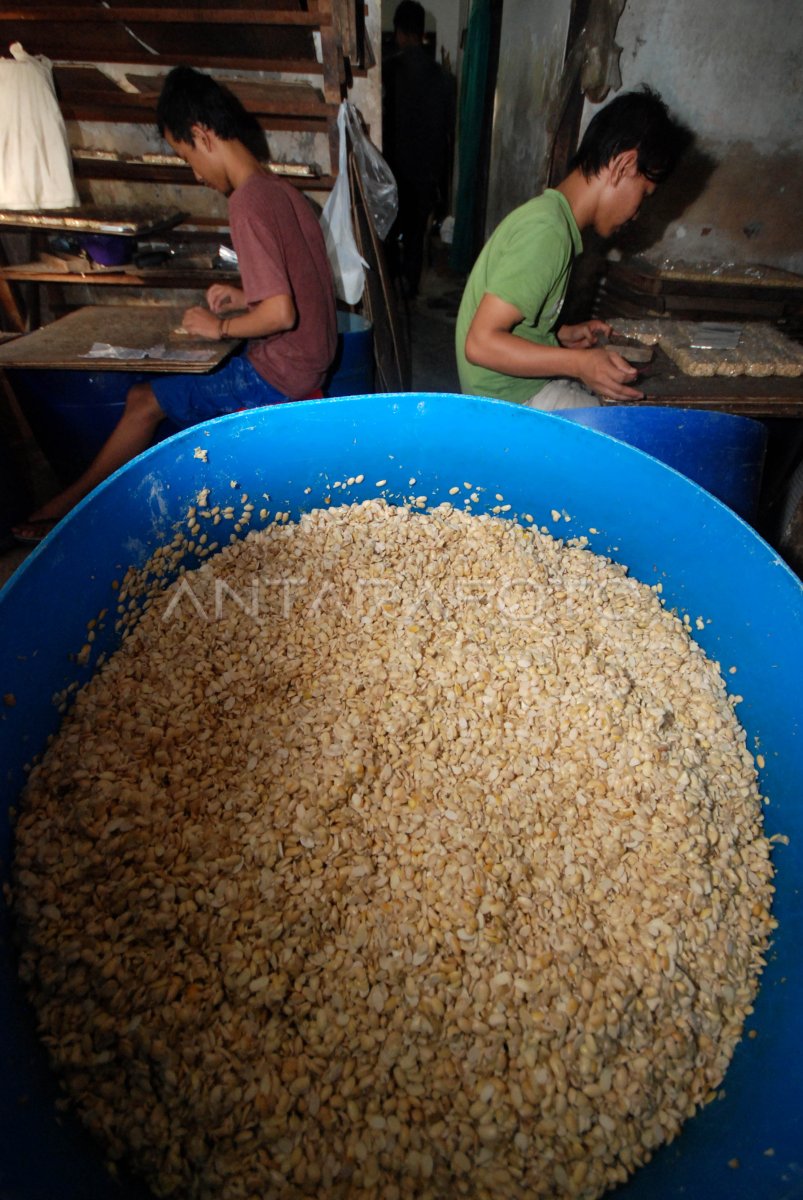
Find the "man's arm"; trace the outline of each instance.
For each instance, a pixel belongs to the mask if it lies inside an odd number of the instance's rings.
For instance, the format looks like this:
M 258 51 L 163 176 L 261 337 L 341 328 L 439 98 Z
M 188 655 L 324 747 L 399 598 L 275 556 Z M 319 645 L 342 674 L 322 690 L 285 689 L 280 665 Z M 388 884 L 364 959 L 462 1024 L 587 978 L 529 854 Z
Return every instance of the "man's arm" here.
M 511 331 L 523 320 L 523 314 L 513 305 L 489 293 L 485 293 L 477 309 L 466 337 L 465 354 L 470 362 L 505 375 L 536 379 L 562 377 L 576 378 L 606 399 L 624 400 L 642 398 L 642 393 L 625 384 L 636 379 L 637 371 L 613 350 L 598 347 L 572 348 L 536 344 L 514 335 Z
M 229 317 L 219 317 L 205 308 L 198 306 L 191 308 L 184 314 L 182 325 L 190 333 L 213 341 L 226 337 L 257 338 L 293 329 L 297 321 L 297 312 L 293 298 L 285 293 L 263 300 L 248 311 Z

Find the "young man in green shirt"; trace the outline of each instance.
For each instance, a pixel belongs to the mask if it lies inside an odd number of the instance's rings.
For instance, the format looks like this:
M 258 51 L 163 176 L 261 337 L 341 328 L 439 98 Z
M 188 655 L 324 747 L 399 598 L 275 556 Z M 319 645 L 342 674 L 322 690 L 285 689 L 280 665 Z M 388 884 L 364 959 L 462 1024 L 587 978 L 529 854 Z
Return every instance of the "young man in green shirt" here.
M 601 398 L 623 402 L 643 396 L 633 385 L 637 371 L 612 349 L 597 344 L 598 336 L 611 334 L 611 326 L 597 319 L 577 325 L 558 324 L 574 259 L 582 250 L 582 231 L 591 227 L 605 239 L 637 215 L 642 203 L 669 174 L 689 140 L 688 132 L 670 116 L 662 100 L 648 89 L 618 96 L 592 118 L 564 182 L 512 211 L 499 225 L 479 255 L 467 281 L 456 324 L 456 354 L 461 386 L 465 393 L 494 397 L 544 409 L 592 406 Z

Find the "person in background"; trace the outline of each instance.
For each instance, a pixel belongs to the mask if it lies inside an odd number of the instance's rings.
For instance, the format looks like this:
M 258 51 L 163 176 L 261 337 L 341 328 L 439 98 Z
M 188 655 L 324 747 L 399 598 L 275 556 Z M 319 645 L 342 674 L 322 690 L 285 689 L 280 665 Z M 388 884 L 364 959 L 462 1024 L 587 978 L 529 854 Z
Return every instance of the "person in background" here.
M 394 13 L 394 34 L 396 51 L 383 65 L 383 154 L 395 176 L 398 189 L 398 215 L 387 239 L 392 272 L 400 279 L 403 292 L 407 298 L 414 298 L 418 291 L 423 266 L 424 246 L 428 223 L 439 204 L 445 204 L 451 153 L 454 118 L 454 99 L 451 79 L 424 46 L 425 10 L 417 0 L 401 0 Z
M 563 182 L 514 210 L 502 221 L 483 248 L 467 280 L 456 324 L 456 353 L 462 392 L 502 399 L 546 410 L 592 406 L 604 400 L 624 401 L 642 398 L 634 383 L 638 372 L 612 348 L 598 343 L 612 333 L 611 325 L 597 319 L 574 325 L 559 324 L 574 258 L 582 251 L 582 230 L 592 228 L 605 239 L 636 217 L 643 202 L 667 178 L 691 139 L 688 131 L 671 116 L 659 96 L 647 88 L 618 96 L 593 116 Z
M 193 169 L 196 179 L 227 197 L 231 240 L 238 257 L 242 288 L 217 283 L 206 291 L 206 306 L 192 306 L 184 315 L 182 325 L 188 334 L 215 342 L 227 338 L 248 339 L 245 348 L 209 374 L 154 376 L 152 382 L 139 382 L 129 390 L 121 420 L 89 467 L 79 478 L 11 531 L 19 541 L 37 542 L 88 493 L 104 479 L 150 445 L 158 426 L 167 417 L 178 427 L 188 427 L 215 416 L 309 397 L 320 390 L 336 352 L 337 334 L 334 284 L 319 220 L 309 201 L 288 183 L 269 172 L 256 155 L 252 142 L 253 123 L 234 95 L 210 77 L 189 67 L 177 67 L 167 75 L 157 106 L 158 129 L 176 153 Z

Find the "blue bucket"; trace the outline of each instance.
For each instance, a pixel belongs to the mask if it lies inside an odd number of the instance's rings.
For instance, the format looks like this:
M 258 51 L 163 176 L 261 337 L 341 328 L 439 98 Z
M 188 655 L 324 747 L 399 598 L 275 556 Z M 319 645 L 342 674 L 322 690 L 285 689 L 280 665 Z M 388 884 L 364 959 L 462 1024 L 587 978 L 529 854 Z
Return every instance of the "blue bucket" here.
M 13 694 L 16 703 L 0 708 L 0 787 L 4 815 L 0 823 L 0 872 L 7 873 L 13 845 L 7 809 L 16 803 L 30 762 L 59 724 L 53 696 L 91 676 L 98 654 L 115 649 L 113 623 L 99 630 L 87 665 L 74 662 L 91 618 L 117 604 L 112 583 L 170 539 L 202 487 L 229 499 L 232 480 L 251 495 L 271 494 L 271 508 L 298 514 L 323 504 L 333 479 L 362 478 L 342 498 L 358 501 L 379 494 L 396 503 L 409 495 L 411 477 L 432 505 L 450 500 L 450 488 L 468 480 L 481 497 L 480 511 L 503 492 L 513 520 L 525 513 L 567 538 L 585 536 L 593 549 L 627 565 L 632 575 L 650 585 L 660 582 L 667 607 L 690 614 L 693 634 L 709 656 L 721 662 L 728 686 L 745 698 L 737 708 L 751 748 L 761 747 L 766 835 L 787 834 L 791 842 L 775 847 L 777 934 L 748 1027 L 758 1035 L 738 1044 L 719 1098 L 689 1121 L 678 1138 L 616 1192 L 624 1200 L 788 1200 L 803 1196 L 803 1074 L 800 1063 L 800 1014 L 803 1009 L 803 911 L 799 892 L 803 869 L 803 713 L 801 709 L 803 598 L 801 583 L 749 526 L 701 488 L 640 451 L 559 417 L 496 401 L 447 395 L 399 394 L 307 402 L 219 418 L 162 442 L 116 473 L 76 508 L 30 557 L 0 594 L 0 695 Z M 53 1081 L 16 977 L 7 910 L 0 912 L 0 1194 L 19 1200 L 142 1200 L 144 1189 L 124 1178 L 110 1186 L 99 1150 L 69 1117 L 55 1117 Z M 208 451 L 205 462 L 194 454 L 200 443 Z M 554 525 L 553 509 L 570 517 Z
M 645 406 L 609 405 L 560 411 L 558 415 L 609 435 L 638 448 L 679 471 L 721 500 L 745 519 L 752 522 L 756 516 L 768 436 L 766 428 L 761 422 L 740 416 L 703 410 Z
M 374 391 L 373 324 L 358 314 L 337 311 L 338 345 L 336 356 L 327 381 L 324 386 L 324 392 L 327 397 L 336 397 L 366 394 Z

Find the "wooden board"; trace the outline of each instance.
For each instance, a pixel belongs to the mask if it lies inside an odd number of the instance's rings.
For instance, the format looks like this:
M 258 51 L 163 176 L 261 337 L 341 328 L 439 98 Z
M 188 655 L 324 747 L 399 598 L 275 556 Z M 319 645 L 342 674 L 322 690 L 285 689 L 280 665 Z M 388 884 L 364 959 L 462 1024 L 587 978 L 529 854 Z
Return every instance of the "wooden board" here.
M 303 0 L 268 1 L 258 4 L 235 4 L 213 0 L 195 0 L 194 4 L 129 3 L 53 3 L 49 0 L 25 0 L 24 4 L 0 9 L 0 36 L 5 46 L 19 40 L 31 51 L 55 61 L 152 64 L 156 61 L 249 69 L 321 72 L 316 59 L 313 30 L 331 25 L 330 5 L 320 0 L 312 12 Z
M 368 264 L 363 301 L 366 318 L 372 322 L 375 361 L 378 387 L 384 392 L 408 391 L 411 385 L 411 362 L 408 341 L 401 321 L 394 287 L 388 271 L 383 243 L 378 237 L 369 211 L 355 157 L 349 152 L 349 173 L 351 185 L 352 213 L 355 239 L 359 252 Z
M 706 287 L 738 287 L 754 289 L 781 288 L 803 291 L 803 276 L 779 268 L 757 264 L 688 263 L 681 260 L 660 265 L 651 264 L 646 260 L 638 259 L 606 264 L 612 276 L 619 276 L 640 290 L 657 292 L 670 290 L 676 285 L 696 284 Z
M 803 378 L 702 377 L 691 377 L 681 372 L 659 346 L 652 363 L 640 371 L 637 386 L 646 393 L 642 401 L 627 400 L 628 404 L 705 409 L 758 418 L 788 417 L 803 418 Z
M 101 267 L 88 263 L 81 267 L 66 263 L 61 266 L 41 261 L 0 268 L 0 282 L 7 280 L 42 283 L 167 288 L 204 288 L 215 282 L 226 283 L 239 283 L 239 273 L 211 266 L 183 265 L 139 268 L 135 266 Z
M 129 305 L 121 306 L 99 305 L 77 310 L 42 328 L 0 346 L 0 367 L 97 371 L 109 370 L 166 373 L 208 373 L 243 343 L 240 339 L 215 342 L 189 337 L 170 336 L 180 324 L 185 308 L 155 305 Z M 211 351 L 211 358 L 200 363 L 132 357 L 113 359 L 84 357 L 95 342 L 139 350 L 162 344 L 170 351 L 201 350 Z
M 143 236 L 173 228 L 186 218 L 188 214 L 175 210 L 156 211 L 125 208 L 103 208 L 86 206 L 72 209 L 33 211 L 20 211 L 6 210 L 0 211 L 0 227 L 42 229 L 69 232 L 124 236 Z
M 321 90 L 309 82 L 301 80 L 274 80 L 254 81 L 227 78 L 221 81 L 241 102 L 247 111 L 259 114 L 279 113 L 287 115 L 304 114 L 326 117 L 331 112 L 331 106 L 326 105 Z M 126 77 L 131 85 L 142 95 L 149 97 L 155 109 L 155 100 L 161 91 L 165 75 L 138 75 L 130 72 Z

